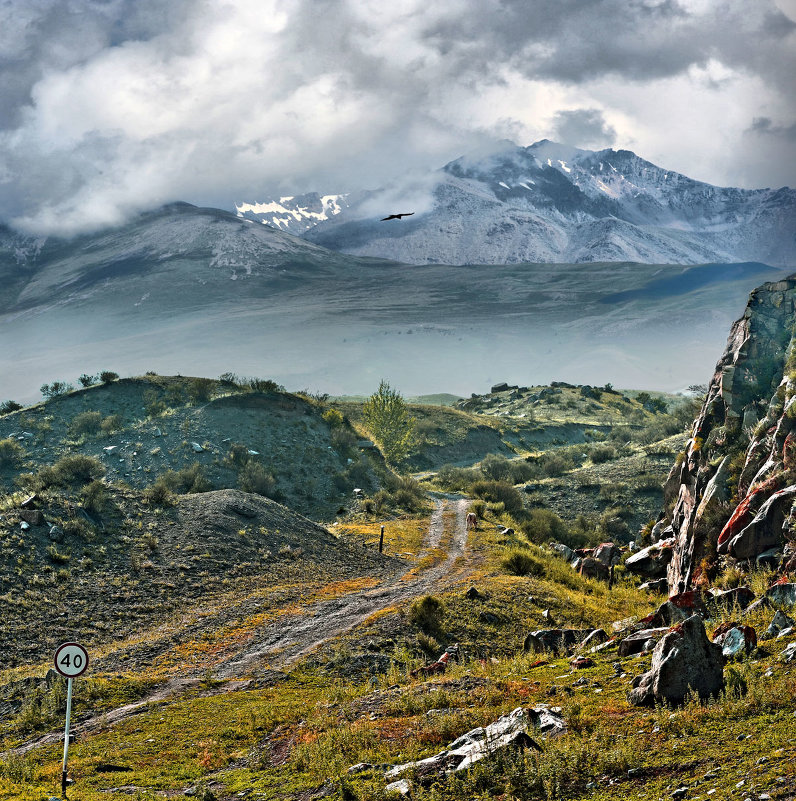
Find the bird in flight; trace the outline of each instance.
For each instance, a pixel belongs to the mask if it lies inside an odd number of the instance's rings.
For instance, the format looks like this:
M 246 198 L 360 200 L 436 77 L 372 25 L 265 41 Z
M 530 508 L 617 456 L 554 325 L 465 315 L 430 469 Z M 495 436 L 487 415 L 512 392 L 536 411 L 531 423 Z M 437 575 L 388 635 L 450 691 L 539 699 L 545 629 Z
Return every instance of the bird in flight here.
M 410 213 L 406 213 L 392 214 L 386 217 L 381 219 L 381 221 L 384 221 L 396 219 L 400 219 L 406 216 L 413 216 L 414 212 Z

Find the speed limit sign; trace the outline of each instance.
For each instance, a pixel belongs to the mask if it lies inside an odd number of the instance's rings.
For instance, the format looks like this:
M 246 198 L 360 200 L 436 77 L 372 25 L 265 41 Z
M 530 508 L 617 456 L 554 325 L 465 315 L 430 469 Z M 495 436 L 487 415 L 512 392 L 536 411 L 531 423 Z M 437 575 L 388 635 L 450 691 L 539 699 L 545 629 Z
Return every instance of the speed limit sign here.
M 83 674 L 86 670 L 88 666 L 88 655 L 86 649 L 77 643 L 69 642 L 61 645 L 56 649 L 54 661 L 56 671 L 63 676 L 69 678 L 74 678 Z

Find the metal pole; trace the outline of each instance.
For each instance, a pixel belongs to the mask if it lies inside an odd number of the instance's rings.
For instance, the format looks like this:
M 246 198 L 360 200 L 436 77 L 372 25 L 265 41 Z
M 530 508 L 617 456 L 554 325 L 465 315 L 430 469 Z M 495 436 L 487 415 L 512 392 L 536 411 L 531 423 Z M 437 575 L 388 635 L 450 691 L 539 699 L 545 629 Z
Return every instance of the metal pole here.
M 71 707 L 72 699 L 72 687 L 73 679 L 68 677 L 67 684 L 67 696 L 66 717 L 64 741 L 64 748 L 61 783 L 61 788 L 62 796 L 66 799 L 67 777 L 67 763 L 69 746 L 70 732 Z
M 385 528 L 382 524 L 380 530 L 379 552 L 380 554 L 383 552 L 384 532 Z

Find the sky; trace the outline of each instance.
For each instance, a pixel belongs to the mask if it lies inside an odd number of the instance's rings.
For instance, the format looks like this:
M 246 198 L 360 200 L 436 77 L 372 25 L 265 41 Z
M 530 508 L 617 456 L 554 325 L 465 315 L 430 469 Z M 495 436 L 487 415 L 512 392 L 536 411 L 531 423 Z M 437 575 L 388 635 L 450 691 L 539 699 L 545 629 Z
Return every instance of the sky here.
M 508 139 L 525 146 L 544 137 L 585 149 L 626 148 L 665 168 L 717 185 L 751 188 L 796 186 L 796 0 L 425 0 L 0 0 L 0 221 L 32 234 L 69 236 L 120 223 L 135 213 L 177 200 L 222 208 L 310 191 L 334 193 L 377 187 L 438 167 L 463 154 Z

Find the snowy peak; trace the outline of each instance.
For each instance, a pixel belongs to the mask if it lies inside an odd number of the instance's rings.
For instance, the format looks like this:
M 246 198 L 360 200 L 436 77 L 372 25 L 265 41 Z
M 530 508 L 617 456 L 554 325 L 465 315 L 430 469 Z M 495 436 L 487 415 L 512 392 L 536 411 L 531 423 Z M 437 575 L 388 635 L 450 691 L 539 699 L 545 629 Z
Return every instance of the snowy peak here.
M 343 194 L 331 195 L 320 195 L 316 193 L 310 193 L 298 196 L 285 196 L 273 201 L 235 204 L 237 216 L 267 224 L 278 229 L 298 235 L 320 223 L 324 222 L 341 213 L 348 205 L 346 201 L 348 195 Z
M 650 263 L 761 262 L 784 266 L 796 265 L 796 192 L 788 188 L 752 190 L 716 187 L 656 165 L 627 150 L 590 151 L 543 140 L 524 148 L 504 141 L 495 148 L 465 155 L 421 178 L 371 192 L 334 196 L 307 195 L 236 207 L 238 214 L 297 234 L 320 245 L 354 255 L 380 257 L 417 264 L 434 263 L 456 264 L 541 262 L 638 261 Z M 383 223 L 381 217 L 405 205 L 410 197 L 416 215 L 399 222 Z

